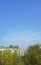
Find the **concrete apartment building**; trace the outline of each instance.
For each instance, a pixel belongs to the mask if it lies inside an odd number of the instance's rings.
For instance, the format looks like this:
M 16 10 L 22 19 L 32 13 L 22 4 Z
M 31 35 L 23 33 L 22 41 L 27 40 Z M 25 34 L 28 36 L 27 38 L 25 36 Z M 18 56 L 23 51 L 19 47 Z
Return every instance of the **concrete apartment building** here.
M 1 50 L 3 54 L 3 51 L 8 50 L 9 50 L 13 53 L 14 52 L 16 52 L 20 55 L 24 55 L 24 50 L 22 49 L 11 48 L 7 47 L 0 47 L 0 52 Z

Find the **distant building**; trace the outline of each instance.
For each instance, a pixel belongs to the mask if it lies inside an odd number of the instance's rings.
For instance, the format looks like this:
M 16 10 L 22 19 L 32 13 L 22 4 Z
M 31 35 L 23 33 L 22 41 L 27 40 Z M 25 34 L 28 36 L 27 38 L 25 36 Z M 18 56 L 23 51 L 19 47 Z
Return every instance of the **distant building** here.
M 11 48 L 7 47 L 0 47 L 0 52 L 1 50 L 3 54 L 3 51 L 8 50 L 10 50 L 13 54 L 13 52 L 17 52 L 20 56 L 24 55 L 24 50 L 22 49 Z

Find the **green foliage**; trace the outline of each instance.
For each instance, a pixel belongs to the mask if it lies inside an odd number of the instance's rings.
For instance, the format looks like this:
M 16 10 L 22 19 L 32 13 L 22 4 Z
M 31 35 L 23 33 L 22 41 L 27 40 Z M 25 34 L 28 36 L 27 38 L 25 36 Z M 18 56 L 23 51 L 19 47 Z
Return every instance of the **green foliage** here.
M 22 60 L 18 53 L 16 52 L 14 52 L 13 55 L 13 65 L 23 65 Z
M 0 51 L 0 65 L 2 65 L 2 51 Z
M 13 45 L 10 45 L 9 48 L 13 48 Z
M 12 46 L 14 45 L 10 45 L 9 48 L 19 49 L 19 46 L 18 45 Z
M 19 46 L 17 45 L 13 47 L 16 49 L 19 49 Z
M 41 50 L 40 45 L 36 44 L 38 45 L 30 46 L 29 48 L 25 54 L 24 61 L 25 65 L 41 65 Z
M 13 59 L 11 52 L 12 51 L 7 50 L 5 52 L 4 50 L 2 57 L 3 57 L 2 62 L 4 65 L 12 65 L 12 57 Z
M 13 52 L 9 50 L 6 50 L 2 52 L 1 50 L 0 53 L 0 65 L 41 65 L 41 43 L 40 45 L 38 44 L 37 44 L 33 46 L 28 46 L 30 47 L 26 50 L 28 51 L 25 51 L 24 56 L 20 56 L 17 52 Z M 11 45 L 10 47 L 12 47 Z M 16 49 L 16 46 L 15 47 Z
M 0 65 L 23 65 L 22 59 L 21 58 L 17 52 L 12 53 L 10 50 L 5 50 L 4 52 L 3 50 L 3 54 L 0 50 Z

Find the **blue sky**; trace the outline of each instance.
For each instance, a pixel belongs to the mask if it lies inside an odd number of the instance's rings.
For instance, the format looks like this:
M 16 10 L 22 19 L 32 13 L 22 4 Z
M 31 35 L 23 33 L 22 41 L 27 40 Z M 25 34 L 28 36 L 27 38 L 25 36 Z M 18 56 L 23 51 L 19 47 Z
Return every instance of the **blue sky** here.
M 16 45 L 17 44 L 18 46 L 18 44 L 23 47 L 25 47 L 29 45 L 34 44 L 38 42 L 40 42 L 41 44 L 41 0 L 0 0 L 0 45 L 4 45 L 7 46 L 11 44 Z

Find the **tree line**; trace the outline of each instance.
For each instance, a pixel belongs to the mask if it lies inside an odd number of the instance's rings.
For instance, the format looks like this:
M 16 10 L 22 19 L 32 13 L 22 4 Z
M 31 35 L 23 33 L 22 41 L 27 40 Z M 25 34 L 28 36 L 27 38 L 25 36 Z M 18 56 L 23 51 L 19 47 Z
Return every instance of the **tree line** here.
M 41 44 L 35 44 L 37 45 L 29 46 L 30 47 L 26 50 L 25 51 L 23 56 L 21 56 L 16 52 L 11 53 L 13 52 L 9 50 L 2 51 L 4 52 L 0 51 L 0 65 L 41 65 Z M 11 45 L 10 47 L 12 47 Z M 17 47 L 18 49 L 18 46 Z

